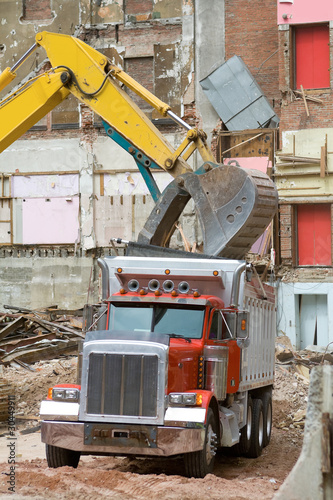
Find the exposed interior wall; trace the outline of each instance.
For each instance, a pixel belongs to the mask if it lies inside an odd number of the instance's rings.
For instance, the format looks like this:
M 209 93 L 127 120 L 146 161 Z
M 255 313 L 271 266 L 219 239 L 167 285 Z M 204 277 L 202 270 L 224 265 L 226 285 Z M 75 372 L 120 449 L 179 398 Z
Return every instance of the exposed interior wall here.
M 279 116 L 281 103 L 278 85 L 278 76 L 279 72 L 278 63 L 278 33 L 276 21 L 277 4 L 277 0 L 264 0 L 260 2 L 250 2 L 247 0 L 239 0 L 235 2 L 232 0 L 225 0 L 225 26 L 226 60 L 236 55 L 241 57 L 253 76 L 255 78 L 272 107 L 275 113 Z
M 90 301 L 98 300 L 98 272 L 95 261 L 96 256 L 109 251 L 111 236 L 135 239 L 154 205 L 153 201 L 132 157 L 106 137 L 98 117 L 71 96 L 1 154 L 0 162 L 2 198 L 0 210 L 0 247 L 3 251 L 0 267 L 4 285 L 0 294 L 0 307 L 12 297 L 16 305 L 39 307 L 55 303 L 62 307 L 78 307 L 83 305 L 91 268 L 94 268 Z M 182 116 L 188 115 L 194 124 L 194 2 L 190 0 L 157 0 L 92 2 L 88 0 L 21 0 L 17 2 L 1 1 L 2 20 L 0 27 L 0 70 L 12 66 L 34 42 L 36 33 L 44 30 L 77 36 L 107 56 L 111 61 L 127 71 L 141 84 L 171 106 L 173 111 Z M 155 123 L 173 146 L 177 148 L 184 136 L 184 131 L 140 101 L 139 105 Z M 47 67 L 45 51 L 38 48 L 28 61 L 19 68 L 12 89 L 23 79 L 34 76 Z M 200 238 L 193 206 L 190 202 L 181 221 L 185 235 L 192 244 Z M 172 178 L 166 172 L 155 172 L 153 176 L 162 191 Z M 179 230 L 173 238 L 173 245 L 183 247 L 183 240 Z M 1 98 L 8 92 L 9 86 L 1 94 Z
M 315 8 L 312 0 L 277 0 L 277 4 L 278 8 L 277 15 L 278 24 L 294 24 L 323 22 L 329 20 L 332 16 L 332 7 L 330 3 L 325 0 L 318 0 L 315 5 Z

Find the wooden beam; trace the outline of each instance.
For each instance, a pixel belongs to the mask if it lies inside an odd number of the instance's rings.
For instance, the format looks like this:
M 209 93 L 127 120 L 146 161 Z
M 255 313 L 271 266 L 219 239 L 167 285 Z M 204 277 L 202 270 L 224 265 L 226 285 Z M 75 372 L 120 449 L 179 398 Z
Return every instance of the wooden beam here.
M 323 104 L 323 102 L 322 100 L 309 95 L 304 93 L 306 99 L 320 104 Z M 297 90 L 292 91 L 296 94 L 303 96 L 302 92 L 301 92 Z
M 321 147 L 321 151 L 320 170 L 320 177 L 324 179 L 327 173 L 327 133 L 325 136 L 325 145 Z
M 100 173 L 99 175 L 100 179 L 100 196 L 104 196 L 104 173 Z
M 316 162 L 320 162 L 320 158 L 309 157 L 305 157 L 292 155 L 287 154 L 287 155 L 282 154 L 284 155 L 277 155 L 277 158 L 281 160 L 299 162 L 309 163 Z
M 308 107 L 306 100 L 306 98 L 303 87 L 301 84 L 301 90 L 304 103 L 307 115 L 309 117 L 310 115 Z
M 20 316 L 20 317 L 14 320 L 5 326 L 0 332 L 0 340 L 4 339 L 6 336 L 20 328 L 25 325 L 26 320 L 27 319 L 22 316 Z
M 265 132 L 262 132 L 250 138 L 245 141 L 241 142 L 222 152 L 221 154 L 222 158 L 224 154 L 238 147 L 242 146 L 247 143 L 265 134 Z

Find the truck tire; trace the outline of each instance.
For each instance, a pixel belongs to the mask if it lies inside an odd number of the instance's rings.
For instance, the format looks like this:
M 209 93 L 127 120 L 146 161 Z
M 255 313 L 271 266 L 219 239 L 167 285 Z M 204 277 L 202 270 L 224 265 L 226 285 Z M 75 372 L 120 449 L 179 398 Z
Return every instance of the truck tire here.
M 250 446 L 248 451 L 244 456 L 251 458 L 256 458 L 260 456 L 262 452 L 263 446 L 264 424 L 263 408 L 263 404 L 261 399 L 253 399 L 252 424 L 252 433 Z
M 264 426 L 263 439 L 263 447 L 266 447 L 269 443 L 271 438 L 272 422 L 272 395 L 270 391 L 266 391 L 262 397 L 263 407 L 263 422 Z
M 70 450 L 54 446 L 46 444 L 46 455 L 48 467 L 52 468 L 56 468 L 64 466 L 69 466 L 75 468 L 77 468 L 80 458 L 81 453 L 77 451 Z
M 205 433 L 205 441 L 203 450 L 184 454 L 185 472 L 188 477 L 200 478 L 204 478 L 207 474 L 212 473 L 214 466 L 217 443 L 217 423 L 212 409 L 208 408 L 207 421 Z
M 247 420 L 245 426 L 241 429 L 240 434 L 240 440 L 238 444 L 239 448 L 239 455 L 245 455 L 249 450 L 251 443 L 252 436 L 253 432 L 253 404 L 251 396 L 248 396 L 247 413 Z

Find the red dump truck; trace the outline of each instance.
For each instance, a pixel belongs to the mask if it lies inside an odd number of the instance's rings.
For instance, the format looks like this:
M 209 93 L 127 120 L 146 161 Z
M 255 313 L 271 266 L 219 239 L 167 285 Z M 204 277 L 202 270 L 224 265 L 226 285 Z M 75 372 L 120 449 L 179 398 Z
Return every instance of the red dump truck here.
M 257 458 L 270 440 L 272 421 L 272 387 L 274 375 L 275 296 L 273 287 L 262 284 L 250 265 L 244 261 L 227 259 L 152 258 L 136 257 L 107 257 L 98 261 L 102 271 L 103 307 L 96 331 L 93 326 L 86 334 L 79 357 L 78 379 L 74 385 L 55 385 L 41 404 L 41 433 L 49 467 L 77 466 L 81 454 L 150 457 L 170 457 L 184 455 L 186 476 L 203 477 L 213 470 L 216 451 L 227 446 L 235 454 Z

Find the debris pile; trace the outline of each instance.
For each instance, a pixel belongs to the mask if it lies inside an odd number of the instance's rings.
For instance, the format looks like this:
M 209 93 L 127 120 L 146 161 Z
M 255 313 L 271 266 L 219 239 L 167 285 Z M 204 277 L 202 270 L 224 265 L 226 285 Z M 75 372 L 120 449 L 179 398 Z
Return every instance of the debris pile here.
M 85 336 L 82 332 L 82 321 L 83 313 L 82 309 L 73 311 L 61 310 L 54 306 L 38 311 L 34 311 L 12 306 L 5 306 L 5 308 L 13 312 L 0 312 L 0 364 L 6 366 L 12 363 L 16 363 L 29 369 L 28 364 L 34 363 L 41 360 L 53 359 L 61 355 L 76 354 L 79 342 Z
M 76 383 L 77 379 L 77 356 L 67 356 L 57 359 L 40 361 L 30 366 L 31 371 L 27 372 L 23 367 L 17 366 L 9 366 L 5 368 L 6 375 L 7 379 L 12 381 L 15 393 L 16 401 L 16 420 L 38 420 L 41 401 L 47 397 L 48 389 L 56 384 L 69 383 Z
M 327 347 L 309 346 L 305 350 L 296 351 L 287 336 L 283 335 L 276 338 L 276 346 L 275 350 L 276 360 L 276 368 L 273 397 L 275 401 L 275 419 L 274 424 L 277 428 L 288 429 L 303 430 L 305 422 L 307 402 L 307 396 L 310 379 L 310 372 L 313 367 L 320 364 L 333 364 L 333 354 L 332 345 Z

